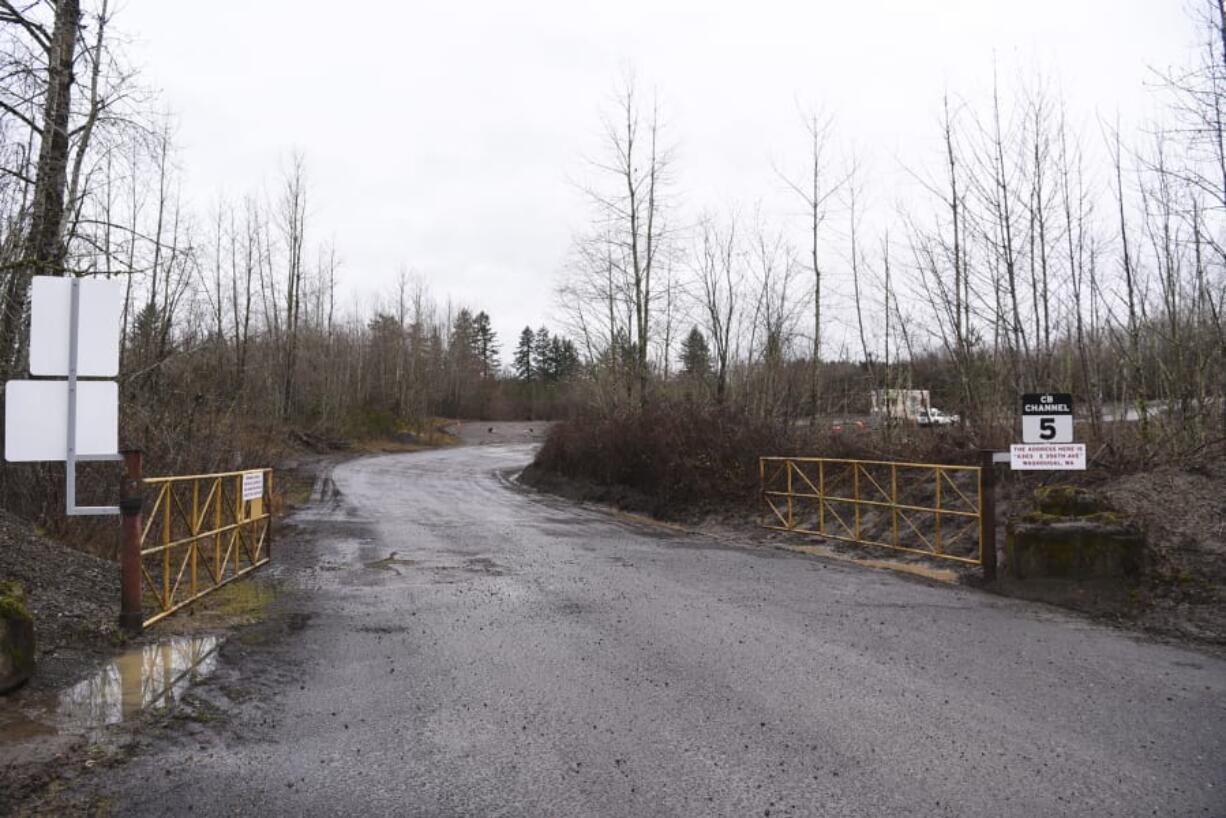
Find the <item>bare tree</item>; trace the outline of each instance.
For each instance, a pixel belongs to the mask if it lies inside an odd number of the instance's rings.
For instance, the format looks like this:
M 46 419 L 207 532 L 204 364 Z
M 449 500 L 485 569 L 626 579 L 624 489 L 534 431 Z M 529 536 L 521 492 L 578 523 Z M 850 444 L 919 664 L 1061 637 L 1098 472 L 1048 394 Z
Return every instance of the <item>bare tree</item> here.
M 867 339 L 861 293 L 861 278 L 865 264 L 859 244 L 861 210 L 859 208 L 860 185 L 856 161 L 853 159 L 846 186 L 849 220 L 850 264 L 853 286 L 853 295 L 858 333 L 861 349 L 862 358 L 868 370 L 870 379 L 875 385 L 876 381 L 872 356 Z
M 785 376 L 785 366 L 792 349 L 801 302 L 794 298 L 794 285 L 800 267 L 793 249 L 780 232 L 772 232 L 758 217 L 758 223 L 750 240 L 747 254 L 748 268 L 756 290 L 747 346 L 748 364 L 757 366 L 760 371 L 753 394 L 746 394 L 746 400 L 754 411 L 761 416 L 776 416 L 786 424 L 791 418 L 792 404 L 788 391 L 790 383 Z
M 298 361 L 298 334 L 304 276 L 303 251 L 305 236 L 306 202 L 307 197 L 304 158 L 296 153 L 284 178 L 279 212 L 280 228 L 286 249 L 285 334 L 282 410 L 284 417 L 290 417 L 295 407 L 295 380 Z
M 25 268 L 10 274 L 5 294 L 3 324 L 0 328 L 0 354 L 4 355 L 5 373 L 10 372 L 22 356 L 22 339 L 31 276 L 38 274 L 62 275 L 66 249 L 61 239 L 65 210 L 65 197 L 70 150 L 69 122 L 72 102 L 73 72 L 81 13 L 79 0 L 56 0 L 51 31 L 26 11 L 5 0 L 0 5 L 0 22 L 19 27 L 39 51 L 45 78 L 40 125 L 6 101 L 1 106 L 5 112 L 24 121 L 38 138 L 39 144 L 24 252 Z
M 641 406 L 648 403 L 649 353 L 654 331 L 654 315 L 660 295 L 654 288 L 654 277 L 667 235 L 664 216 L 670 165 L 670 151 L 661 143 L 662 131 L 658 101 L 653 99 L 646 111 L 642 109 L 633 78 L 629 78 L 615 103 L 615 114 L 605 120 L 605 141 L 609 156 L 594 165 L 611 180 L 608 188 L 590 187 L 586 190 L 597 209 L 600 234 L 606 237 L 612 246 L 606 256 L 611 274 L 619 280 L 608 290 L 621 289 L 632 317 L 634 378 Z
M 1141 358 L 1141 312 L 1143 308 L 1137 270 L 1134 263 L 1128 220 L 1126 213 L 1127 204 L 1123 180 L 1123 164 L 1121 140 L 1117 121 L 1109 146 L 1114 176 L 1121 256 L 1121 266 L 1124 278 L 1127 312 L 1125 329 L 1127 340 L 1125 355 L 1131 377 L 1127 383 L 1125 395 L 1135 401 L 1138 414 L 1142 441 L 1147 441 L 1149 429 L 1149 413 L 1144 384 L 1144 373 Z
M 1071 307 L 1074 325 L 1076 355 L 1081 381 L 1089 399 L 1090 419 L 1096 436 L 1101 434 L 1101 398 L 1097 367 L 1091 365 L 1090 346 L 1094 343 L 1093 326 L 1087 330 L 1085 316 L 1087 298 L 1092 297 L 1092 290 L 1087 286 L 1090 219 L 1092 215 L 1092 207 L 1085 185 L 1082 150 L 1075 134 L 1071 134 L 1063 109 L 1058 126 L 1058 148 L 1056 161 L 1061 211 L 1063 217 L 1067 271 L 1073 299 Z
M 838 193 L 846 179 L 831 178 L 829 145 L 833 122 L 831 117 L 810 113 L 803 121 L 809 144 L 808 168 L 803 184 L 784 177 L 785 182 L 804 202 L 808 226 L 809 264 L 813 279 L 812 301 L 813 309 L 813 330 L 809 390 L 811 419 L 816 419 L 817 413 L 822 353 L 822 317 L 823 297 L 822 284 L 823 270 L 820 260 L 822 249 L 822 228 L 826 219 L 828 201 Z
M 720 405 L 726 400 L 730 367 L 734 359 L 734 339 L 738 331 L 741 306 L 741 282 L 743 274 L 737 226 L 737 216 L 733 212 L 721 226 L 710 214 L 699 222 L 699 240 L 692 257 L 700 313 L 703 327 L 714 348 L 715 362 L 715 399 Z

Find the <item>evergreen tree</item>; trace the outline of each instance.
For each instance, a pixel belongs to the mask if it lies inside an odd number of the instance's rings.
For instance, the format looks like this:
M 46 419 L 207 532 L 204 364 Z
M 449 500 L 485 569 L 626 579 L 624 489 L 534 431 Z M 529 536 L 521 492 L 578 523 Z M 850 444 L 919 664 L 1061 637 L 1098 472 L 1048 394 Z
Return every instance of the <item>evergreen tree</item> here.
M 542 326 L 535 333 L 533 344 L 533 355 L 537 377 L 542 380 L 554 380 L 550 353 L 551 337 L 546 327 Z
M 681 347 L 681 361 L 684 375 L 704 380 L 711 372 L 710 350 L 706 338 L 696 325 L 683 341 Z
M 433 402 L 440 405 L 447 397 L 446 372 L 446 351 L 443 336 L 440 326 L 436 323 L 430 327 L 427 344 L 426 355 L 426 375 L 427 383 L 431 385 L 429 399 Z
M 461 308 L 453 321 L 449 341 L 449 352 L 456 366 L 462 368 L 473 359 L 474 345 L 473 318 L 471 312 L 466 308 Z
M 486 312 L 481 311 L 473 318 L 470 342 L 472 347 L 473 357 L 478 364 L 483 379 L 490 379 L 497 375 L 500 364 L 499 352 L 500 348 L 496 334 L 492 328 L 489 316 Z
M 534 350 L 535 336 L 531 327 L 525 327 L 521 334 L 514 358 L 514 368 L 516 376 L 524 382 L 530 382 L 538 377 L 537 366 L 534 360 Z
M 579 358 L 574 343 L 569 339 L 565 339 L 559 336 L 554 336 L 551 345 L 551 357 L 552 373 L 556 381 L 565 381 L 570 379 L 578 372 L 579 364 Z
M 561 336 L 555 335 L 550 339 L 545 359 L 542 363 L 542 368 L 547 374 L 547 379 L 553 383 L 563 379 L 564 359 L 564 340 Z

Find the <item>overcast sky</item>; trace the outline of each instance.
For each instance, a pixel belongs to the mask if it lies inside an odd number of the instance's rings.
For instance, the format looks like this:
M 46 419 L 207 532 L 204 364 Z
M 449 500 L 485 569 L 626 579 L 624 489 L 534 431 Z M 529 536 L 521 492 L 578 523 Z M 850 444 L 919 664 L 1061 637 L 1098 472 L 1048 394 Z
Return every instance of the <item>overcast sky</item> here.
M 273 0 L 205 3 L 125 0 L 116 23 L 133 39 L 129 53 L 178 119 L 187 195 L 202 210 L 221 192 L 234 196 L 274 183 L 291 150 L 305 154 L 310 182 L 309 229 L 314 240 L 334 239 L 340 254 L 346 303 L 387 293 L 401 265 L 421 273 L 435 295 L 489 311 L 507 347 L 522 326 L 549 320 L 554 287 L 572 236 L 585 222 L 584 201 L 573 183 L 589 174 L 584 158 L 598 154 L 600 118 L 629 66 L 643 87 L 657 89 L 677 155 L 677 192 L 687 209 L 785 202 L 775 168 L 801 167 L 804 153 L 797 108 L 818 105 L 837 116 L 837 138 L 857 150 L 871 171 L 869 201 L 890 210 L 903 185 L 900 164 L 921 162 L 938 150 L 936 120 L 944 90 L 978 101 L 989 87 L 994 58 L 1003 79 L 1039 69 L 1056 80 L 1078 119 L 1093 125 L 1096 115 L 1136 120 L 1153 108 L 1150 68 L 1186 62 L 1197 35 L 1181 0 L 759 0 L 740 3 L 680 0 L 416 2 Z

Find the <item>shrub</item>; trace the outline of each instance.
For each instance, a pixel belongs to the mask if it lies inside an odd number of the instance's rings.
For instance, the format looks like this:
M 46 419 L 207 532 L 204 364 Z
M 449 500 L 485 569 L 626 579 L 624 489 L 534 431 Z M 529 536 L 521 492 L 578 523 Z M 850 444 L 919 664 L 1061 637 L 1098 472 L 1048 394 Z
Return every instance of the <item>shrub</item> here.
M 667 515 L 704 510 L 753 507 L 759 502 L 758 457 L 766 455 L 809 456 L 970 464 L 976 462 L 976 441 L 961 429 L 901 428 L 890 431 L 874 430 L 855 424 L 819 425 L 761 417 L 734 406 L 719 406 L 685 399 L 661 399 L 646 408 L 588 415 L 553 426 L 533 465 L 541 471 L 602 485 L 624 487 L 646 496 L 650 512 Z
M 627 411 L 601 416 L 591 416 L 554 425 L 535 461 L 539 468 L 569 477 L 628 487 L 651 496 L 657 504 L 667 508 L 726 502 L 741 502 L 756 495 L 758 455 L 788 450 L 790 438 L 783 427 L 733 409 L 701 405 L 686 401 L 661 401 L 641 411 Z

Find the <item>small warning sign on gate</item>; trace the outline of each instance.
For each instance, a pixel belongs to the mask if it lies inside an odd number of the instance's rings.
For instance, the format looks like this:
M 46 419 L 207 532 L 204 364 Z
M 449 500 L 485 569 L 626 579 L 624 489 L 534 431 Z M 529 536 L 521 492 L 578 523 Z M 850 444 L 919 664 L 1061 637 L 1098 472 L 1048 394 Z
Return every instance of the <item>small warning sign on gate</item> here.
M 244 502 L 261 499 L 263 495 L 264 481 L 263 472 L 259 471 L 252 471 L 243 473 L 242 484 L 242 498 Z

